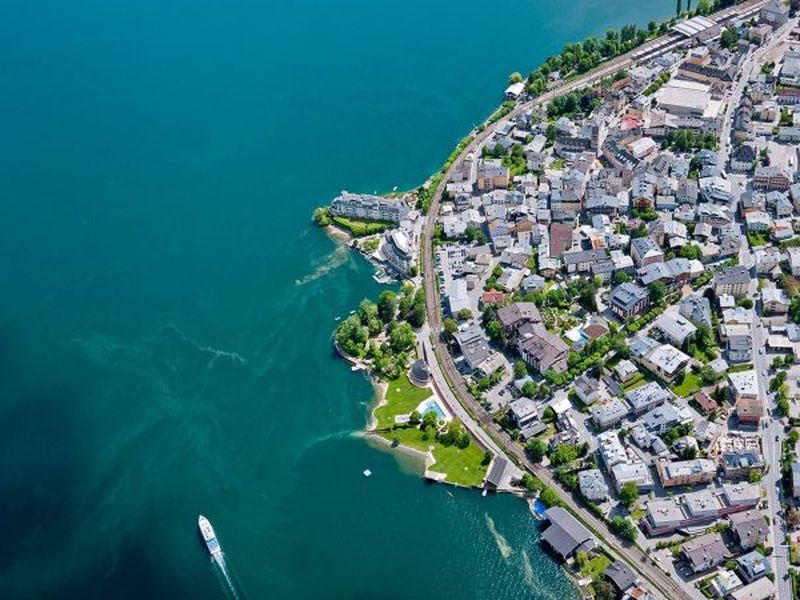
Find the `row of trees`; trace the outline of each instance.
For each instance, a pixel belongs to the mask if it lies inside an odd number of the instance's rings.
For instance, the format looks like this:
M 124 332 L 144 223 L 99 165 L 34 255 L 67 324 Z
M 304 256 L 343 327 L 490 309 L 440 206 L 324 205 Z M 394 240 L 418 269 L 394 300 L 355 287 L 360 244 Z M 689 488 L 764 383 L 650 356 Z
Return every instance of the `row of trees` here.
M 548 105 L 547 110 L 548 117 L 553 118 L 573 114 L 580 112 L 587 114 L 596 108 L 601 103 L 601 99 L 598 93 L 594 90 L 590 88 L 583 88 L 583 89 L 558 96 L 551 101 Z
M 650 37 L 657 34 L 666 32 L 669 24 L 665 23 L 660 27 L 652 20 L 646 29 L 640 29 L 635 25 L 626 25 L 620 31 L 608 30 L 603 38 L 589 37 L 580 43 L 566 44 L 560 54 L 550 57 L 540 66 L 529 74 L 527 79 L 529 94 L 538 95 L 546 90 L 549 76 L 555 72 L 559 72 L 562 78 L 575 73 L 585 73 L 605 61 L 625 53 L 642 44 Z
M 680 129 L 678 130 L 668 130 L 663 137 L 661 145 L 663 149 L 672 149 L 681 152 L 688 152 L 701 149 L 716 150 L 718 143 L 717 137 L 713 134 L 699 132 L 687 129 Z

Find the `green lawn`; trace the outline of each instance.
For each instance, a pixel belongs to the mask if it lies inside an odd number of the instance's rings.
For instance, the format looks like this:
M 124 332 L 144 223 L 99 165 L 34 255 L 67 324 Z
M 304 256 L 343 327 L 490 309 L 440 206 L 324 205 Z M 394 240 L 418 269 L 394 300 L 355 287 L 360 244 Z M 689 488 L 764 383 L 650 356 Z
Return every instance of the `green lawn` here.
M 389 382 L 386 392 L 386 404 L 377 408 L 374 412 L 377 422 L 377 429 L 388 428 L 395 424 L 395 416 L 410 413 L 424 400 L 432 395 L 430 389 L 416 387 L 409 381 L 408 376 L 404 375 Z
M 624 392 L 626 392 L 631 390 L 642 386 L 646 384 L 648 380 L 645 374 L 640 371 L 636 373 L 633 377 L 620 386 Z
M 701 389 L 702 385 L 700 378 L 692 372 L 685 372 L 676 382 L 672 387 L 672 389 L 679 397 L 689 397 Z
M 612 562 L 606 554 L 601 553 L 588 560 L 581 570 L 582 576 L 594 580 L 598 579 L 605 571 Z
M 751 247 L 756 247 L 764 245 L 769 242 L 769 232 L 765 231 L 748 231 L 746 235 L 749 243 Z
M 423 432 L 417 428 L 407 427 L 381 433 L 385 438 L 391 440 L 397 439 L 402 445 L 426 452 L 433 446 L 432 452 L 436 462 L 430 470 L 446 474 L 446 481 L 464 486 L 481 486 L 487 471 L 487 466 L 481 464 L 485 453 L 473 440 L 467 448 L 461 449 L 455 446 L 445 446 L 432 439 L 422 440 Z
M 734 365 L 729 367 L 728 372 L 733 373 L 751 370 L 755 369 L 754 368 L 752 363 L 748 363 L 746 364 Z
M 389 229 L 392 225 L 384 222 L 353 219 L 339 216 L 336 216 L 331 218 L 335 224 L 349 231 L 355 236 L 359 237 L 381 233 Z
M 436 462 L 430 470 L 445 473 L 447 481 L 465 486 L 481 486 L 488 467 L 481 465 L 485 452 L 472 440 L 468 447 L 462 450 L 455 446 L 444 446 L 433 439 L 423 440 L 423 431 L 414 427 L 402 427 L 397 429 L 382 432 L 383 437 L 391 441 L 397 439 L 402 445 L 426 452 L 433 446 L 432 452 Z M 430 389 L 416 387 L 409 380 L 407 376 L 403 376 L 389 382 L 385 394 L 386 404 L 377 408 L 374 412 L 378 429 L 390 429 L 395 423 L 395 416 L 410 413 L 423 401 L 432 396 Z

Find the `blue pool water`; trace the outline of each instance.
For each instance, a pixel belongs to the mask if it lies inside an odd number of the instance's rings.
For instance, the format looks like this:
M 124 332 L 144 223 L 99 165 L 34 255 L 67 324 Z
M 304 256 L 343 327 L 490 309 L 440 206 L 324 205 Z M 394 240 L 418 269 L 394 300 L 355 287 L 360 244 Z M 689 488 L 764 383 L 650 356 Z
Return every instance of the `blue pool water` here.
M 446 416 L 444 412 L 438 403 L 434 398 L 431 398 L 422 403 L 419 408 L 419 413 L 423 415 L 429 412 L 435 413 L 438 419 L 442 419 Z

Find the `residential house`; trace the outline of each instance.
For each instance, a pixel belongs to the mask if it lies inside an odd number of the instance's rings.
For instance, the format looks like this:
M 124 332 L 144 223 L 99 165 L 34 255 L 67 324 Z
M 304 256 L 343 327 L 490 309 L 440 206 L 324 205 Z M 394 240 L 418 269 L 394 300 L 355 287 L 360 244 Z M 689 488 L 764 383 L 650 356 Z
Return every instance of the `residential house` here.
M 608 498 L 609 492 L 608 486 L 602 472 L 598 469 L 589 469 L 578 472 L 578 478 L 579 488 L 583 496 L 588 500 L 595 502 L 603 502 Z
M 681 547 L 681 552 L 690 567 L 694 573 L 699 573 L 710 569 L 720 564 L 729 558 L 730 554 L 721 535 L 717 532 L 702 535 L 685 543 Z
M 560 373 L 567 369 L 566 360 L 569 348 L 558 336 L 550 332 L 542 325 L 537 324 L 532 327 L 521 336 L 517 344 L 517 349 L 525 362 L 543 373 L 551 368 Z
M 782 289 L 776 288 L 764 288 L 762 291 L 762 303 L 764 312 L 775 314 L 786 314 L 789 308 L 790 300 L 786 293 Z
M 711 315 L 711 309 L 709 300 L 704 296 L 697 294 L 692 294 L 681 300 L 679 304 L 679 314 L 687 319 L 696 326 L 702 325 L 711 328 L 712 324 Z
M 744 266 L 736 265 L 738 266 L 727 267 L 715 275 L 714 280 L 714 290 L 717 295 L 728 294 L 737 298 L 743 298 L 748 292 L 751 280 L 749 272 Z
M 481 159 L 478 164 L 477 171 L 477 187 L 478 191 L 490 191 L 499 188 L 507 188 L 509 183 L 509 169 L 502 165 L 502 159 Z
M 762 512 L 755 510 L 749 510 L 747 511 L 733 514 L 729 516 L 729 520 L 731 528 L 742 549 L 747 550 L 753 549 L 757 546 L 766 542 L 769 534 L 769 527 L 765 516 Z
M 771 573 L 772 571 L 770 560 L 758 551 L 754 550 L 741 556 L 736 559 L 738 573 L 745 582 L 752 582 Z
M 535 422 L 538 418 L 538 404 L 529 398 L 521 397 L 509 403 L 509 410 L 512 417 L 518 428 L 523 429 Z
M 609 306 L 614 314 L 624 320 L 644 312 L 650 307 L 650 300 L 649 291 L 631 282 L 625 282 L 614 288 L 609 297 L 608 302 Z
M 732 592 L 727 596 L 728 600 L 770 600 L 775 597 L 776 591 L 774 583 L 768 577 L 763 577 Z
M 690 357 L 671 345 L 663 344 L 654 348 L 647 353 L 639 357 L 639 362 L 649 370 L 657 375 L 663 380 L 671 383 L 683 372 L 690 361 Z
M 773 190 L 784 191 L 788 190 L 792 182 L 788 175 L 777 166 L 761 166 L 756 168 L 752 181 L 754 189 L 761 190 Z
M 678 348 L 684 347 L 686 343 L 695 333 L 698 329 L 688 319 L 670 312 L 664 312 L 656 320 L 654 325 L 662 334 L 664 338 Z
M 605 403 L 596 405 L 591 408 L 591 413 L 594 421 L 598 428 L 602 430 L 608 429 L 623 420 L 627 415 L 629 411 L 628 406 L 618 398 L 614 398 Z
M 664 261 L 664 253 L 653 238 L 649 237 L 642 237 L 631 239 L 630 254 L 636 265 L 640 267 L 649 264 Z
M 626 392 L 625 397 L 628 402 L 631 406 L 633 415 L 638 416 L 662 404 L 671 398 L 671 394 L 656 382 L 650 382 L 642 386 L 633 389 Z

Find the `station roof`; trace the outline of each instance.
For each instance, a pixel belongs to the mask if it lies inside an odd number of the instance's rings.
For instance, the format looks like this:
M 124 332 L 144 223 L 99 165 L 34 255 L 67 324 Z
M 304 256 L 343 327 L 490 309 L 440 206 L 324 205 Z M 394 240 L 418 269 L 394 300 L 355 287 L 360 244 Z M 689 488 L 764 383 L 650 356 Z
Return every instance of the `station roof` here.
M 672 30 L 677 32 L 687 37 L 693 37 L 698 35 L 703 32 L 716 26 L 716 22 L 704 16 L 697 16 L 672 26 Z

